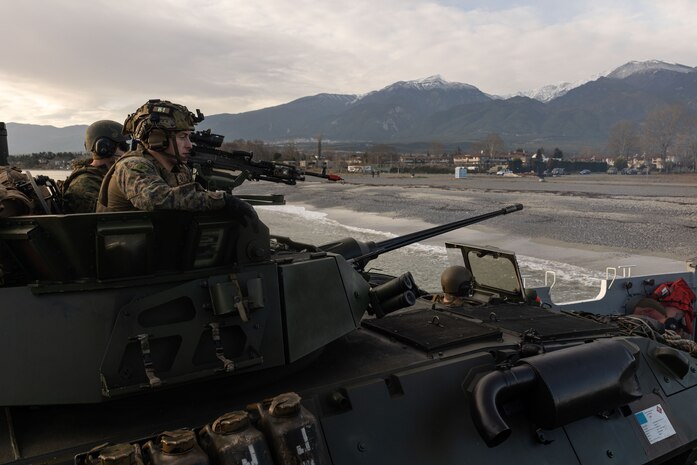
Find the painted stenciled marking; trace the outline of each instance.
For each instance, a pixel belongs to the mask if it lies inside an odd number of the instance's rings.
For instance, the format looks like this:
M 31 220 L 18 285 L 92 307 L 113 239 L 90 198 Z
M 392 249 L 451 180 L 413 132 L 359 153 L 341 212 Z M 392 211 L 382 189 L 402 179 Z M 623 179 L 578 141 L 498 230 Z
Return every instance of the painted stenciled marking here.
M 250 461 L 245 458 L 242 459 L 242 465 L 257 465 L 259 464 L 254 447 L 252 446 L 254 445 L 249 445 L 248 448 L 251 461 Z
M 659 404 L 634 414 L 635 418 L 641 427 L 650 444 L 652 444 L 677 434 L 669 419 L 661 405 Z
M 298 456 L 301 456 L 305 454 L 309 454 L 312 450 L 312 449 L 306 429 L 306 427 L 301 428 L 302 439 L 304 443 L 303 445 L 296 445 L 296 451 Z M 314 458 L 310 457 L 309 460 L 303 460 L 301 465 L 315 465 Z

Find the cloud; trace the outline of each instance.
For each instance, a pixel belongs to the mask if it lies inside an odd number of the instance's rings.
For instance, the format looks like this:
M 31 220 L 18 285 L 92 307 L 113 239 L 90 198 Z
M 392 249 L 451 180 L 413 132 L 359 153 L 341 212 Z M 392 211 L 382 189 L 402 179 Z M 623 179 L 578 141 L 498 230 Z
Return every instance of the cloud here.
M 469 83 L 488 93 L 505 94 L 558 82 L 583 80 L 632 60 L 659 59 L 695 66 L 697 57 L 693 47 L 697 34 L 689 20 L 697 16 L 697 4 L 688 0 L 630 1 L 541 2 L 531 6 L 524 2 L 498 0 L 473 2 L 422 0 L 286 1 L 245 2 L 238 0 L 170 0 L 158 2 L 136 1 L 24 0 L 20 2 L 4 2 L 0 28 L 13 41 L 5 46 L 0 74 L 0 118 L 6 121 L 56 125 L 83 124 L 108 117 L 120 121 L 149 98 L 169 99 L 208 114 L 250 111 L 318 93 L 364 93 L 400 81 L 440 74 L 448 80 Z

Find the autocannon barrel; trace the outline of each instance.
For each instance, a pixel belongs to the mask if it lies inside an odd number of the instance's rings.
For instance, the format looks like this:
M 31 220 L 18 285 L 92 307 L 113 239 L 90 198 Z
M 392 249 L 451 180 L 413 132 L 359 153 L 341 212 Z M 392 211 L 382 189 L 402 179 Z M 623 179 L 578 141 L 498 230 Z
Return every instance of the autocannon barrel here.
M 339 254 L 348 260 L 352 261 L 357 268 L 362 268 L 369 261 L 384 253 L 394 250 L 464 227 L 495 217 L 515 212 L 523 209 L 523 204 L 515 204 L 504 208 L 476 216 L 459 220 L 383 241 L 375 242 L 363 242 L 348 238 L 320 246 L 320 250 Z

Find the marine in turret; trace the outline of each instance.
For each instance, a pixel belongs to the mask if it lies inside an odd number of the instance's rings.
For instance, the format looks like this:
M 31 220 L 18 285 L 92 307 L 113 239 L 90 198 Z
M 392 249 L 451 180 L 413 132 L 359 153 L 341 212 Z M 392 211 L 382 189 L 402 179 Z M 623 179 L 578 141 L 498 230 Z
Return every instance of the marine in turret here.
M 126 119 L 123 132 L 132 135 L 138 145 L 118 160 L 106 175 L 101 186 L 97 208 L 97 212 L 141 210 L 148 211 L 163 210 L 205 211 L 227 209 L 233 216 L 257 219 L 256 212 L 249 204 L 227 193 L 208 191 L 193 179 L 191 170 L 186 164 L 193 147 L 190 137 L 195 125 L 205 119 L 199 110 L 195 116 L 185 106 L 162 100 L 154 99 L 144 104 Z
M 63 213 L 86 213 L 95 212 L 98 196 L 102 181 L 108 170 L 120 156 L 128 150 L 127 138 L 123 133 L 123 126 L 118 122 L 107 120 L 100 120 L 90 125 L 86 130 L 84 146 L 92 157 L 77 163 L 74 170 L 63 184 Z
M 462 306 L 472 294 L 473 284 L 473 277 L 471 272 L 465 267 L 460 265 L 456 265 L 446 268 L 441 274 L 441 285 L 443 293 L 434 297 L 436 301 L 445 305 L 453 307 Z

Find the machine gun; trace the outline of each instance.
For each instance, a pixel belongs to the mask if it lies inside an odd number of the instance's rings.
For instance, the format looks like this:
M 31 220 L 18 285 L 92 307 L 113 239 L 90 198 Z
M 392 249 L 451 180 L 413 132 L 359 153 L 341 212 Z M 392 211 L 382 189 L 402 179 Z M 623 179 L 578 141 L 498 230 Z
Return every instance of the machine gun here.
M 195 145 L 188 163 L 195 168 L 200 168 L 204 176 L 218 170 L 236 171 L 241 173 L 229 183 L 232 188 L 239 186 L 246 180 L 259 181 L 267 181 L 294 185 L 298 181 L 304 181 L 303 173 L 293 166 L 261 160 L 253 160 L 253 153 L 240 150 L 234 150 L 230 152 L 220 149 L 224 139 L 223 135 L 213 134 L 208 130 L 196 131 L 189 137 Z

